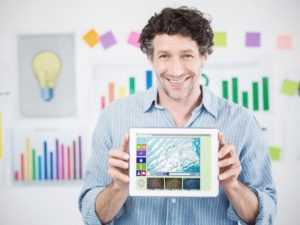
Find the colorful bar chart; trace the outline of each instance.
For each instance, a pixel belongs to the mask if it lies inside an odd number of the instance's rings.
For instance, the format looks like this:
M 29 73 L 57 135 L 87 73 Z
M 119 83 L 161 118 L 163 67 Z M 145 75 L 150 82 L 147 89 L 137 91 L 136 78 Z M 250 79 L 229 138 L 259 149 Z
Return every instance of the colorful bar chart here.
M 14 181 L 19 183 L 24 182 L 42 182 L 40 181 L 53 182 L 80 181 L 83 177 L 83 137 L 81 134 L 66 138 L 61 135 L 56 136 L 52 134 L 49 136 L 33 136 L 34 132 L 29 132 L 30 136 L 25 137 L 23 132 L 23 136 L 19 134 L 15 135 L 14 148 L 19 148 L 13 150 L 18 153 L 14 155 Z
M 231 93 L 232 101 L 233 102 L 238 104 L 241 103 L 245 108 L 250 108 L 254 111 L 260 111 L 258 110 L 268 111 L 269 109 L 269 82 L 268 77 L 262 77 L 261 84 L 258 81 L 252 82 L 252 89 L 250 93 L 247 91 L 242 91 L 240 96 L 239 91 L 239 80 L 236 76 L 231 79 L 231 92 L 230 94 L 229 92 L 229 88 L 230 82 L 227 80 L 223 80 L 222 83 L 222 97 L 229 100 L 229 97 Z M 251 108 L 249 101 L 251 100 L 252 104 Z M 261 103 L 263 105 L 260 107 Z M 248 98 L 252 97 L 252 99 Z M 241 98 L 242 102 L 240 102 Z
M 103 110 L 107 104 L 117 99 L 124 98 L 129 95 L 136 93 L 137 89 L 136 91 L 137 86 L 136 77 L 138 77 L 137 73 L 136 76 L 130 76 L 128 79 L 128 87 L 127 89 L 127 85 L 123 84 L 119 84 L 118 85 L 119 81 L 113 82 L 109 82 L 106 89 L 108 90 L 106 94 L 98 96 L 98 99 L 100 99 L 100 110 Z M 152 87 L 153 83 L 153 74 L 152 70 L 147 70 L 144 72 L 145 80 L 145 84 L 144 88 L 139 87 L 139 90 L 146 90 Z

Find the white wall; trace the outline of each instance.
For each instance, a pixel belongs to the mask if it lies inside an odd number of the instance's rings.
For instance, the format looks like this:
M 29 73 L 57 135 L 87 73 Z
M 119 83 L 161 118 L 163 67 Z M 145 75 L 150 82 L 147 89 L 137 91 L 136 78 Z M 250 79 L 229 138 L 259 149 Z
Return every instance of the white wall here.
M 12 113 L 6 121 L 8 129 L 5 134 L 5 150 L 3 159 L 0 159 L 0 225 L 38 224 L 51 225 L 82 224 L 77 204 L 77 200 L 81 186 L 80 184 L 68 185 L 34 185 L 16 186 L 11 183 L 11 155 L 12 147 L 11 142 L 12 126 L 44 124 L 50 123 L 54 124 L 80 122 L 88 122 L 92 128 L 95 119 L 91 114 L 91 92 L 90 88 L 94 66 L 101 63 L 136 62 L 146 63 L 143 54 L 139 51 L 126 43 L 128 32 L 132 30 L 140 31 L 150 16 L 165 6 L 176 6 L 185 5 L 194 6 L 211 15 L 213 19 L 212 24 L 215 31 L 226 31 L 228 35 L 228 47 L 224 49 L 216 49 L 212 58 L 216 56 L 227 57 L 243 55 L 259 56 L 264 55 L 270 56 L 271 70 L 276 84 L 282 80 L 288 71 L 295 71 L 295 75 L 299 81 L 300 41 L 299 10 L 300 3 L 296 0 L 256 0 L 240 1 L 236 0 L 220 1 L 215 0 L 207 1 L 177 1 L 173 0 L 158 1 L 134 0 L 122 1 L 112 0 L 108 1 L 100 0 L 39 0 L 18 1 L 14 0 L 0 0 L 0 82 L 8 82 L 11 88 L 10 106 Z M 24 118 L 18 111 L 17 35 L 24 34 L 40 34 L 43 33 L 74 33 L 76 40 L 76 67 L 78 115 L 74 118 L 62 119 L 32 119 Z M 291 159 L 291 155 L 300 153 L 297 143 L 287 144 L 284 137 L 284 146 L 291 146 L 299 152 L 293 154 L 286 148 L 285 159 L 273 165 L 274 176 L 278 191 L 278 208 L 277 225 L 294 224 L 300 220 L 300 215 L 297 211 L 300 200 L 300 183 L 299 175 L 300 161 Z M 91 28 L 95 28 L 100 34 L 112 29 L 117 39 L 119 44 L 106 51 L 99 45 L 91 49 L 82 41 L 82 35 Z M 278 97 L 274 101 L 276 106 L 270 114 L 256 115 L 263 120 L 270 119 L 272 123 L 278 121 L 282 122 L 286 128 L 286 122 L 299 124 L 299 107 L 294 110 L 286 111 L 287 103 Z M 262 31 L 262 47 L 258 49 L 244 49 L 243 34 L 248 31 Z M 284 33 L 293 34 L 293 49 L 285 52 L 276 52 L 276 35 Z M 286 131 L 282 130 L 278 136 L 287 136 Z

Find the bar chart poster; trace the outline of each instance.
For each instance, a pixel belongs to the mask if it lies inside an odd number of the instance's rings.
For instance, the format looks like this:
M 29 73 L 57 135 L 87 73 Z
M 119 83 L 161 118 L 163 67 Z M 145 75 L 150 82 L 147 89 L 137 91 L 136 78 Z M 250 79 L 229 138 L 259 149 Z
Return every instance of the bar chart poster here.
M 88 146 L 89 139 L 83 128 L 19 128 L 14 130 L 13 135 L 13 181 L 16 183 L 39 183 L 43 184 L 52 183 L 70 183 L 79 182 L 83 179 L 84 169 L 84 151 Z
M 144 91 L 152 87 L 156 80 L 154 72 L 150 66 L 129 65 L 126 64 L 122 65 L 99 65 L 94 68 L 94 78 L 92 82 L 94 86 L 94 96 L 93 107 L 97 116 L 107 105 L 116 99 L 120 99 L 133 94 L 140 91 Z
M 232 102 L 243 106 L 256 113 L 261 113 L 270 112 L 272 108 L 273 87 L 270 62 L 264 58 L 250 58 L 234 59 L 228 58 L 230 59 L 213 59 L 212 62 L 205 67 L 204 72 L 209 80 L 208 87 L 216 94 Z

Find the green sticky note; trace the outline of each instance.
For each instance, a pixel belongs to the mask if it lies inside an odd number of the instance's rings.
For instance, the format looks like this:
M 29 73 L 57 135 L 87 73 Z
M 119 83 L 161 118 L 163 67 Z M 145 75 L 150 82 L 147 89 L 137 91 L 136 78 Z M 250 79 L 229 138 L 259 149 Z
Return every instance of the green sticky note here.
M 214 36 L 213 40 L 214 42 L 214 46 L 219 47 L 226 47 L 227 45 L 227 33 L 225 32 L 214 32 Z
M 279 161 L 281 157 L 281 152 L 282 152 L 281 148 L 272 146 L 270 146 L 269 149 L 270 156 L 272 161 Z
M 299 82 L 294 81 L 286 79 L 285 78 L 282 82 L 281 89 L 281 93 L 286 95 L 293 96 L 297 94 L 299 86 Z

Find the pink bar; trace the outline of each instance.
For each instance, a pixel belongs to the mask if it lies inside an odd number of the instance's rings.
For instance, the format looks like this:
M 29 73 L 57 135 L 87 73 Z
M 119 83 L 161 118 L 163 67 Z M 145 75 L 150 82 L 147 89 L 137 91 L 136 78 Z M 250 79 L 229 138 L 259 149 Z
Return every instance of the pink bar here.
M 62 143 L 61 148 L 61 179 L 64 179 L 64 146 Z
M 18 171 L 15 171 L 15 180 L 18 181 L 19 180 Z
M 71 180 L 71 164 L 70 161 L 71 163 L 70 154 L 70 148 L 68 145 L 67 150 L 67 175 L 69 180 Z
M 105 96 L 101 96 L 101 100 L 100 105 L 101 110 L 103 110 L 105 107 Z

